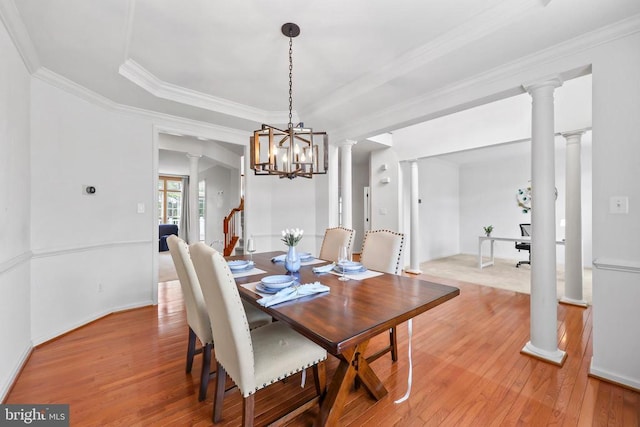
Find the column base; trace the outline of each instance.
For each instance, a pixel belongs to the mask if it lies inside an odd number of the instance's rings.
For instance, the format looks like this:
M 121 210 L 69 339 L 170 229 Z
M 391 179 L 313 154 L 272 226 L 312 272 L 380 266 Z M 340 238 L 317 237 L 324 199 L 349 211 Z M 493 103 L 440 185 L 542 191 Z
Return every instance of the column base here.
M 417 275 L 422 274 L 422 271 L 419 269 L 415 269 L 409 268 L 404 270 L 405 273 Z
M 563 366 L 567 356 L 566 352 L 559 349 L 553 352 L 549 352 L 536 347 L 529 341 L 523 348 L 521 351 L 522 354 L 528 355 L 545 362 L 551 363 L 558 366 Z
M 588 303 L 584 300 L 577 300 L 564 296 L 559 301 L 559 302 L 564 304 L 577 306 L 586 308 L 587 306 L 588 308 Z

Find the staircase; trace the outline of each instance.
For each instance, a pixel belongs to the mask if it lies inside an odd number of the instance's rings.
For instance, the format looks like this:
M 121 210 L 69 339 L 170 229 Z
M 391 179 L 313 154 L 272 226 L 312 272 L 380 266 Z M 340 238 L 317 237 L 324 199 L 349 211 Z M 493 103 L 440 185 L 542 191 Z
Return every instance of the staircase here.
M 230 213 L 224 218 L 223 223 L 224 240 L 223 251 L 225 257 L 231 255 L 238 242 L 241 242 L 239 230 L 242 226 L 243 213 L 244 209 L 244 198 L 242 198 L 238 207 L 232 209 Z M 239 245 L 239 250 L 243 252 L 243 244 Z M 236 254 L 238 254 L 238 249 L 236 249 Z

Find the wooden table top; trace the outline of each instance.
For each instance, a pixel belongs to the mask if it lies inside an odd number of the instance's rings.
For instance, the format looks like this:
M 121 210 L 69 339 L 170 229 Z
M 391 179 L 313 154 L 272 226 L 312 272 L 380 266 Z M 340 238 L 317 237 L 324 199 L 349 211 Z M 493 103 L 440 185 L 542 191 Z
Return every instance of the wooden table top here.
M 339 355 L 345 350 L 365 341 L 458 295 L 459 288 L 433 283 L 409 277 L 386 274 L 362 280 L 339 281 L 339 277 L 331 273 L 319 274 L 313 273 L 312 268 L 324 264 L 315 264 L 311 266 L 302 266 L 299 273 L 299 282 L 303 284 L 317 281 L 330 287 L 330 292 L 311 296 L 283 303 L 267 308 L 261 306 L 256 302 L 261 296 L 239 285 L 241 297 L 267 312 L 280 321 L 284 321 L 297 331 L 324 348 L 333 355 Z M 266 275 L 279 274 L 286 274 L 283 263 L 271 263 L 271 258 L 284 252 L 254 253 L 253 258 L 256 267 L 267 272 L 259 275 L 236 278 L 237 285 L 256 282 Z M 249 259 L 247 256 L 229 258 L 236 259 Z

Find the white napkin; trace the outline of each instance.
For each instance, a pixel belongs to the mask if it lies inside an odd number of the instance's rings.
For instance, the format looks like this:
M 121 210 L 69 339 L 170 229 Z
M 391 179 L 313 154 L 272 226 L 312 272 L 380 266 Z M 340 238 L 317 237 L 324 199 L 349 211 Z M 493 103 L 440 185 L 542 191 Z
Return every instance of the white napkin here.
M 286 257 L 286 254 L 282 254 L 274 257 L 272 257 L 271 261 L 275 263 L 278 262 L 284 262 Z M 312 256 L 308 256 L 304 258 L 300 258 L 301 263 L 308 263 L 315 260 L 316 259 Z
M 313 272 L 316 273 L 327 273 L 331 271 L 335 266 L 335 263 L 331 263 L 326 265 L 317 267 L 313 267 Z
M 276 256 L 271 259 L 272 262 L 284 262 L 285 260 L 286 254 L 284 254 Z
M 289 287 L 281 290 L 275 294 L 256 300 L 261 305 L 267 307 L 283 302 L 292 300 L 317 293 L 329 292 L 330 288 L 329 287 L 318 282 Z

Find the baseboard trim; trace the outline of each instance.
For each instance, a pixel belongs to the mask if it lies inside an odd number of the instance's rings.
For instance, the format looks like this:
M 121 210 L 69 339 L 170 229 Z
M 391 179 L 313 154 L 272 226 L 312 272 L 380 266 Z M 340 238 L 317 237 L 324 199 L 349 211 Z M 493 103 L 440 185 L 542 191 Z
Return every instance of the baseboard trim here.
M 10 376 L 7 382 L 0 391 L 0 403 L 6 403 L 6 399 L 12 390 L 29 359 L 30 358 L 34 348 L 32 344 L 31 346 L 26 347 L 18 361 L 16 366 Z
M 640 392 L 640 381 L 620 376 L 604 370 L 594 367 L 593 358 L 592 358 L 588 375 L 590 377 L 613 384 L 636 392 Z
M 152 300 L 147 300 L 136 303 L 117 307 L 98 313 L 79 321 L 67 328 L 55 332 L 46 336 L 40 337 L 36 339 L 33 339 L 34 347 L 36 348 L 48 343 L 56 340 L 72 332 L 112 314 L 130 310 L 142 308 L 155 305 Z
M 566 297 L 562 297 L 559 301 L 559 303 L 569 305 L 581 307 L 585 308 L 588 307 L 588 303 L 584 300 L 577 300 L 564 296 Z
M 550 363 L 559 367 L 563 366 L 565 362 L 567 357 L 567 353 L 559 349 L 552 353 L 538 348 L 530 342 L 528 342 L 521 351 L 521 355 L 522 354 L 533 357 L 541 361 L 545 362 Z

